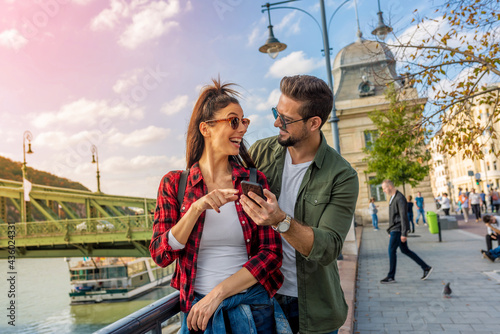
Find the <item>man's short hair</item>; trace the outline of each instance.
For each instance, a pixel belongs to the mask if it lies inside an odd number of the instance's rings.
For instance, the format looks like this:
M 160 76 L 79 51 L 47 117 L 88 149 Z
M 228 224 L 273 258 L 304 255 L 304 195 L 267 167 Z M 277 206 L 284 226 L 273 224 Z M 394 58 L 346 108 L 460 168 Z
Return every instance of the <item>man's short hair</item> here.
M 308 118 L 318 116 L 322 119 L 322 125 L 326 122 L 332 110 L 333 104 L 333 93 L 326 83 L 322 80 L 316 77 L 308 75 L 297 75 L 288 77 L 286 76 L 281 80 L 280 89 L 282 94 L 294 100 L 303 103 L 298 113 L 304 118 Z
M 483 222 L 486 223 L 490 223 L 491 221 L 491 215 L 484 215 L 482 218 Z
M 392 187 L 395 187 L 393 181 L 389 179 L 385 179 L 382 183 L 383 185 L 384 183 Z

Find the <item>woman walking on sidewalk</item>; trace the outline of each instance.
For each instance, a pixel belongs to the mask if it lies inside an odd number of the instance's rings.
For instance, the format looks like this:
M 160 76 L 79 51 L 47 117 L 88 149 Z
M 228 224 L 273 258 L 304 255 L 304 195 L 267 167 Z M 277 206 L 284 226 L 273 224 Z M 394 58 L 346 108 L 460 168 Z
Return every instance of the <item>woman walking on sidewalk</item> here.
M 379 230 L 378 225 L 378 217 L 377 215 L 378 211 L 377 206 L 373 203 L 375 203 L 375 199 L 373 196 L 370 200 L 369 205 L 369 211 L 371 215 L 372 219 L 372 224 L 374 228 L 375 232 Z

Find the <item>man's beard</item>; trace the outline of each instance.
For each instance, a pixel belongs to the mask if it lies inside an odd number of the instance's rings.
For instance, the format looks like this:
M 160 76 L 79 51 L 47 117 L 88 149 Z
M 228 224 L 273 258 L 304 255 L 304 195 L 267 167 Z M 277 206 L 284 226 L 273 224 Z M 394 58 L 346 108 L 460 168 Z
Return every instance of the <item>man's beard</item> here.
M 295 137 L 288 133 L 289 135 L 287 139 L 282 139 L 280 135 L 278 135 L 278 139 L 277 140 L 280 145 L 284 147 L 292 147 L 296 144 L 300 142 L 305 139 L 307 135 L 305 130 L 303 127 L 302 131 L 303 130 L 298 137 Z

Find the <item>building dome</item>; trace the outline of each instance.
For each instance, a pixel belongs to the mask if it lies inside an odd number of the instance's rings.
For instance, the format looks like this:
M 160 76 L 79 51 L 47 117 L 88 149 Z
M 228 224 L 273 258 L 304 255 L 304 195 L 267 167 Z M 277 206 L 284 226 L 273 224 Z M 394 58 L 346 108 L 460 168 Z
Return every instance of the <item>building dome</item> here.
M 386 44 L 375 41 L 360 39 L 343 48 L 336 56 L 333 63 L 334 89 L 336 101 L 359 99 L 368 96 L 379 95 L 383 95 L 387 84 L 394 81 L 396 85 L 400 86 L 400 79 L 397 75 L 395 70 L 396 62 L 392 53 Z

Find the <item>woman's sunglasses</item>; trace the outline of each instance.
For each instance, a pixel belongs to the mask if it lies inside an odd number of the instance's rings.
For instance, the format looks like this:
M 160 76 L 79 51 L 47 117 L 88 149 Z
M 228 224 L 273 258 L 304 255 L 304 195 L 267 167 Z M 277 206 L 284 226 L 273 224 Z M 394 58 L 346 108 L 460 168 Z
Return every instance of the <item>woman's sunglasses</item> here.
M 246 118 L 242 118 L 240 121 L 240 118 L 236 117 L 230 117 L 225 119 L 211 120 L 204 121 L 205 123 L 209 123 L 216 122 L 214 123 L 225 122 L 229 122 L 230 125 L 233 130 L 234 130 L 238 129 L 240 122 L 246 127 L 248 127 L 250 123 L 250 119 Z

